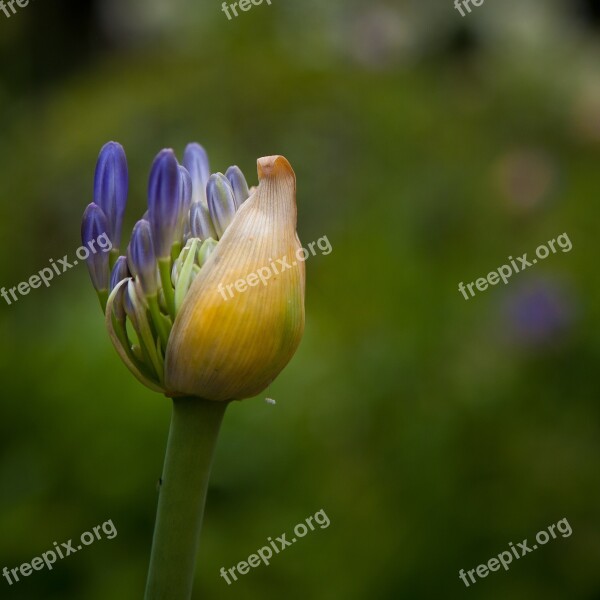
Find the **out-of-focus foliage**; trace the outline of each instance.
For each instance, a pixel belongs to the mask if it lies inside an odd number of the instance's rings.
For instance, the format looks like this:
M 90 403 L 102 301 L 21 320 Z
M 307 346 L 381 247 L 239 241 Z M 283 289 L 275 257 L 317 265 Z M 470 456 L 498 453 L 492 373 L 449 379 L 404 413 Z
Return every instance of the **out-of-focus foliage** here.
M 426 599 L 433 598 L 588 600 L 598 597 L 600 415 L 594 374 L 600 359 L 597 196 L 600 141 L 600 57 L 596 2 L 486 2 L 463 20 L 449 0 L 405 3 L 272 0 L 228 22 L 217 2 L 112 2 L 99 5 L 33 2 L 8 21 L 0 15 L 0 240 L 0 286 L 12 287 L 79 246 L 79 218 L 90 197 L 97 150 L 110 138 L 122 142 L 128 153 L 132 188 L 126 226 L 143 214 L 149 165 L 158 149 L 170 145 L 180 154 L 190 139 L 206 145 L 216 172 L 236 162 L 255 183 L 255 158 L 280 152 L 290 160 L 298 177 L 299 235 L 305 244 L 327 234 L 334 251 L 307 261 L 307 332 L 298 354 L 267 393 L 278 401 L 274 408 L 259 398 L 231 405 L 224 423 L 210 489 L 196 585 L 198 598 Z M 84 267 L 80 265 L 10 306 L 0 299 L 2 403 L 0 409 L 0 567 L 12 568 L 111 518 L 119 536 L 96 543 L 11 587 L 0 578 L 0 597 L 11 599 L 131 600 L 142 596 L 169 417 L 168 401 L 147 391 L 130 376 L 111 347 Z M 323 507 L 332 522 L 228 587 L 219 574 Z M 467 589 L 457 576 L 566 516 L 574 531 Z M 457 289 L 566 231 L 574 246 L 466 301 Z

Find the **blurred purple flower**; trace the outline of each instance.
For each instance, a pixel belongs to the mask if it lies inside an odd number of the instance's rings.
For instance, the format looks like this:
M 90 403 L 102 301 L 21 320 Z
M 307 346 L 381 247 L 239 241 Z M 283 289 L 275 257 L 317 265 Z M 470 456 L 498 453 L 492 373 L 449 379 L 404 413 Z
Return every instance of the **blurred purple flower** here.
M 511 340 L 520 345 L 529 346 L 544 345 L 561 340 L 570 330 L 573 324 L 575 315 L 575 307 L 570 291 L 565 284 L 556 280 L 544 279 L 538 279 L 516 288 L 507 300 L 505 313 L 508 323 L 508 330 Z

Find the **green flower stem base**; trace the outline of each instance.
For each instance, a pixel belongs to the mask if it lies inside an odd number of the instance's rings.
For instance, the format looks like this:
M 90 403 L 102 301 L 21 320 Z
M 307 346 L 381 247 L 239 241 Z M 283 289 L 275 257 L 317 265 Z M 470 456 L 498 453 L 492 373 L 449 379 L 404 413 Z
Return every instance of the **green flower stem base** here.
M 190 398 L 173 398 L 173 411 L 160 490 L 157 514 L 146 591 L 145 600 L 187 600 L 191 598 L 197 552 L 211 467 L 217 439 L 227 402 L 214 402 L 192 397 Z

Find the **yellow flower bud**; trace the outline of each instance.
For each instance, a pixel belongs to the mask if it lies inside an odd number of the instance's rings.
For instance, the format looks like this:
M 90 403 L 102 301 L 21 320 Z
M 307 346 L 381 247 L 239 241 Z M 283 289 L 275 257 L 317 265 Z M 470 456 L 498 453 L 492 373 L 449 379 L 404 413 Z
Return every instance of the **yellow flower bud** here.
M 188 291 L 174 321 L 165 356 L 165 388 L 169 396 L 195 396 L 219 402 L 254 396 L 266 388 L 285 367 L 297 349 L 303 333 L 305 316 L 304 311 L 305 275 L 304 263 L 296 257 L 301 247 L 296 231 L 297 216 L 295 175 L 288 161 L 282 155 L 258 159 L 259 185 L 242 205 Z

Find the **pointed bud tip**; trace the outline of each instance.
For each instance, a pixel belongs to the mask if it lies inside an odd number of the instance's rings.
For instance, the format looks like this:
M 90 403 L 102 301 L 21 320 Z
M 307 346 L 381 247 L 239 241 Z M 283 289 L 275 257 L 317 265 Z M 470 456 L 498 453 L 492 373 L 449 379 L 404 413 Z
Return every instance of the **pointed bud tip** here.
M 201 157 L 207 159 L 208 157 L 207 153 L 203 146 L 196 142 L 191 142 L 185 147 L 184 155 L 190 155 L 196 153 L 198 157 Z
M 116 261 L 113 267 L 110 277 L 110 292 L 124 279 L 128 278 L 130 275 L 127 259 L 125 256 L 119 256 Z
M 185 149 L 183 159 L 183 166 L 188 170 L 192 180 L 192 197 L 194 202 L 201 202 L 206 203 L 205 189 L 210 173 L 210 169 L 208 157 L 204 148 L 199 143 L 189 143 Z
M 108 228 L 106 215 L 100 206 L 93 202 L 91 202 L 85 209 L 82 219 L 81 231 L 82 243 L 85 245 L 93 239 L 106 232 L 107 228 Z
M 124 154 L 124 149 L 122 145 L 118 142 L 112 140 L 106 143 L 105 143 L 101 150 L 101 154 L 104 151 L 111 149 L 112 150 L 122 151 Z
M 229 181 L 223 174 L 219 172 L 211 175 L 208 181 L 206 190 L 209 212 L 217 234 L 221 238 L 226 229 L 232 221 L 236 211 L 236 204 L 233 190 Z

